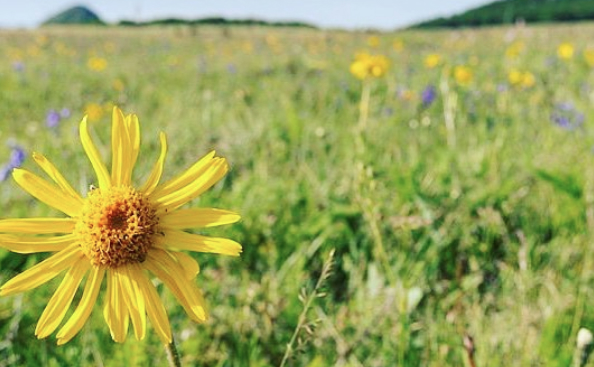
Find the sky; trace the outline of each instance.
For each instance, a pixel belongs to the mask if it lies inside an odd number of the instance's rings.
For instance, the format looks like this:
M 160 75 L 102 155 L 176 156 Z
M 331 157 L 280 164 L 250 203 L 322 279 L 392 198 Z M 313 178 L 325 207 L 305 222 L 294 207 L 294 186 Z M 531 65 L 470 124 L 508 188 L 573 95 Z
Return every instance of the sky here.
M 405 27 L 419 21 L 442 16 L 448 16 L 494 1 L 490 0 L 319 0 L 162 0 L 47 0 L 40 1 L 22 0 L 0 0 L 0 28 L 34 28 L 48 18 L 72 6 L 84 5 L 99 15 L 101 19 L 109 23 L 114 23 L 123 19 L 140 21 L 172 17 L 192 19 L 214 16 L 220 16 L 230 18 L 256 18 L 273 21 L 300 20 L 322 27 L 352 29 L 373 28 L 383 30 L 391 30 Z

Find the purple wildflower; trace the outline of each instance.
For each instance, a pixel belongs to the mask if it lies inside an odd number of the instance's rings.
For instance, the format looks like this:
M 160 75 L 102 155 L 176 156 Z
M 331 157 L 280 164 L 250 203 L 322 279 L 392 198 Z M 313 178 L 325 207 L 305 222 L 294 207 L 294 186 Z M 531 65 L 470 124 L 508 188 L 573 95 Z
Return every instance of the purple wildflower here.
M 25 64 L 21 61 L 14 61 L 12 64 L 12 66 L 13 70 L 19 73 L 20 73 L 24 72 L 25 68 Z
M 71 113 L 71 111 L 67 108 L 62 108 L 60 112 L 60 116 L 62 119 L 66 119 L 66 118 L 70 117 Z
M 437 96 L 437 92 L 436 88 L 432 85 L 429 85 L 422 91 L 421 96 L 422 106 L 425 108 L 429 107 L 435 100 Z
M 17 145 L 13 145 L 12 148 L 9 160 L 5 165 L 0 168 L 0 181 L 5 181 L 14 168 L 17 168 L 21 166 L 25 159 L 25 151 L 21 147 Z
M 46 115 L 46 126 L 49 128 L 55 128 L 59 124 L 61 117 L 60 113 L 53 109 L 51 109 Z
M 554 106 L 554 110 L 551 114 L 551 121 L 560 127 L 566 130 L 574 130 L 582 126 L 585 118 L 583 113 L 575 109 L 572 103 L 568 102 L 564 102 L 562 103 L 558 103 Z
M 227 65 L 227 72 L 230 74 L 235 74 L 237 73 L 237 69 L 235 65 L 231 63 Z

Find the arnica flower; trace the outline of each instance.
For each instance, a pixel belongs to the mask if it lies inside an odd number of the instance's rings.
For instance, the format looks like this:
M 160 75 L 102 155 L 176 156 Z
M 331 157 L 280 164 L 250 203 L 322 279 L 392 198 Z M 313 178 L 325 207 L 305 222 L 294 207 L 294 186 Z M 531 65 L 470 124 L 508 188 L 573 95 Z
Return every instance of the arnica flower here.
M 199 269 L 197 262 L 181 250 L 215 253 L 238 256 L 242 245 L 228 239 L 191 234 L 187 229 L 211 227 L 236 222 L 240 217 L 235 212 L 211 208 L 179 208 L 209 189 L 225 175 L 228 169 L 227 161 L 210 152 L 181 174 L 159 185 L 167 149 L 165 133 L 160 134 L 161 147 L 160 154 L 145 183 L 137 189 L 131 185 L 131 175 L 139 154 L 140 138 L 139 120 L 135 115 L 124 116 L 118 108 L 114 108 L 112 122 L 112 164 L 109 172 L 91 138 L 86 117 L 80 122 L 80 136 L 83 147 L 97 176 L 97 187 L 91 187 L 85 198 L 79 195 L 51 162 L 39 153 L 32 156 L 53 183 L 23 169 L 14 169 L 13 178 L 23 189 L 42 202 L 64 213 L 68 217 L 50 218 L 25 218 L 0 220 L 0 246 L 17 253 L 53 252 L 48 258 L 6 282 L 0 289 L 0 295 L 6 296 L 30 290 L 48 282 L 65 271 L 63 280 L 49 301 L 38 322 L 35 333 L 38 338 L 44 338 L 53 333 L 62 322 L 84 278 L 85 284 L 77 306 L 57 334 L 57 344 L 65 344 L 78 333 L 92 312 L 100 291 L 104 288 L 103 315 L 114 341 L 122 342 L 126 339 L 130 319 L 137 339 L 144 339 L 147 316 L 161 340 L 167 344 L 173 340 L 167 315 L 151 276 L 158 278 L 173 294 L 192 320 L 202 323 L 207 317 L 202 294 L 194 281 Z
M 426 56 L 424 60 L 424 64 L 426 68 L 431 69 L 435 68 L 436 67 L 440 64 L 442 60 L 441 55 L 433 53 Z
M 93 122 L 101 120 L 105 112 L 105 108 L 100 105 L 96 103 L 90 103 L 85 106 L 85 115 L 86 115 L 89 122 Z
M 379 37 L 380 36 L 374 35 L 367 37 L 367 43 L 369 47 L 375 48 L 379 47 L 381 41 Z
M 470 84 L 473 78 L 473 74 L 471 70 L 468 66 L 460 65 L 459 65 L 454 68 L 454 77 L 457 83 L 463 86 L 466 86 Z
M 574 53 L 574 46 L 570 43 L 566 42 L 561 44 L 560 44 L 557 49 L 557 55 L 560 59 L 565 60 L 569 60 L 573 57 Z
M 590 48 L 583 50 L 583 56 L 585 61 L 589 67 L 594 67 L 594 49 Z
M 87 61 L 87 66 L 90 70 L 99 72 L 105 70 L 107 67 L 107 60 L 101 57 L 92 56 L 94 57 L 90 57 Z
M 537 82 L 534 76 L 531 72 L 525 71 L 521 71 L 516 69 L 512 69 L 508 74 L 508 80 L 511 85 L 515 87 L 529 88 L 533 86 Z
M 382 55 L 372 55 L 365 53 L 358 53 L 350 67 L 350 72 L 356 77 L 361 80 L 366 79 L 372 77 L 378 78 L 384 75 L 388 71 L 389 63 L 388 58 Z
M 507 48 L 505 52 L 505 56 L 509 59 L 516 59 L 523 51 L 525 47 L 524 43 L 521 41 L 517 41 L 515 42 L 514 42 Z

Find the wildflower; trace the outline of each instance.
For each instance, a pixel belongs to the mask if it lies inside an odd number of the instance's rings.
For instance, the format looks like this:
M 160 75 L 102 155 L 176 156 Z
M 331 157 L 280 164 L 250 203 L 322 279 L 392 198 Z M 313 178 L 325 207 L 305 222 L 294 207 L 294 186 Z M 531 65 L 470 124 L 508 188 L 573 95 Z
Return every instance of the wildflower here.
M 12 63 L 12 67 L 15 72 L 20 73 L 24 72 L 25 68 L 25 65 L 23 61 L 17 60 Z
M 60 116 L 62 119 L 66 119 L 66 118 L 70 117 L 71 113 L 71 111 L 67 108 L 62 108 L 60 112 Z
M 521 71 L 516 69 L 512 69 L 508 74 L 508 80 L 511 85 L 517 87 L 521 87 L 528 88 L 533 87 L 536 81 L 534 76 L 531 72 L 525 71 Z
M 435 68 L 437 66 L 441 63 L 441 55 L 433 53 L 426 56 L 424 60 L 424 64 L 426 68 L 431 69 Z
M 355 60 L 350 67 L 350 72 L 356 77 L 361 80 L 366 79 L 370 77 L 375 77 L 377 78 L 383 76 L 387 72 L 389 65 L 389 61 L 385 56 L 381 55 L 372 55 L 365 53 L 360 53 L 356 55 Z
M 574 107 L 572 103 L 566 102 L 564 103 L 559 103 L 554 106 L 554 110 L 551 114 L 551 121 L 560 127 L 566 130 L 574 130 L 582 126 L 584 121 L 584 114 L 580 112 Z
M 46 114 L 46 126 L 49 128 L 53 128 L 57 127 L 61 119 L 61 115 L 56 110 L 52 109 Z
M 466 66 L 462 65 L 459 65 L 454 68 L 454 77 L 457 83 L 464 86 L 469 85 L 473 78 L 473 74 L 470 68 Z
M 374 35 L 367 37 L 367 43 L 369 47 L 376 48 L 380 45 L 380 40 L 379 36 L 375 35 Z
M 505 56 L 510 59 L 516 59 L 523 51 L 525 47 L 524 43 L 521 41 L 517 41 L 513 43 L 506 49 L 505 54 Z
M 0 169 L 0 181 L 5 181 L 13 170 L 14 169 L 20 167 L 23 163 L 25 159 L 26 155 L 24 150 L 18 145 L 12 144 L 10 157 L 8 162 Z
M 105 111 L 104 112 L 104 108 L 100 105 L 96 103 L 91 103 L 86 105 L 85 110 L 85 115 L 87 115 L 88 122 L 92 122 L 100 120 L 103 116 Z
M 570 43 L 566 42 L 561 44 L 560 44 L 557 49 L 557 55 L 560 59 L 565 60 L 569 60 L 573 57 L 574 51 L 574 46 Z
M 577 335 L 576 342 L 577 349 L 579 361 L 576 365 L 582 366 L 586 366 L 588 364 L 588 360 L 594 346 L 593 342 L 594 338 L 591 331 L 585 328 L 580 328 Z
M 437 92 L 436 88 L 432 85 L 428 85 L 422 92 L 421 95 L 422 106 L 425 108 L 429 107 L 434 101 L 435 100 L 437 96 Z
M 403 50 L 404 48 L 404 43 L 402 40 L 398 39 L 397 39 L 393 41 L 392 46 L 395 51 L 399 52 Z
M 87 62 L 87 66 L 90 70 L 99 72 L 105 70 L 107 66 L 107 60 L 103 58 L 94 56 L 89 58 Z
M 112 161 L 110 174 L 91 138 L 86 116 L 80 124 L 80 136 L 83 147 L 97 175 L 97 187 L 91 187 L 85 198 L 79 195 L 50 161 L 40 154 L 33 154 L 34 161 L 52 178 L 50 182 L 24 169 L 15 169 L 12 176 L 21 187 L 39 200 L 63 212 L 68 217 L 52 218 L 24 218 L 0 220 L 0 246 L 14 252 L 24 253 L 53 252 L 47 259 L 11 279 L 0 288 L 0 295 L 11 295 L 35 288 L 51 280 L 64 271 L 66 275 L 49 301 L 38 322 L 35 333 L 38 338 L 44 338 L 53 333 L 62 322 L 83 279 L 87 278 L 77 307 L 57 334 L 58 344 L 64 344 L 76 335 L 85 323 L 91 312 L 104 282 L 103 314 L 114 342 L 124 342 L 130 319 L 137 339 L 144 339 L 147 316 L 162 341 L 167 344 L 171 342 L 171 333 L 167 314 L 156 289 L 149 277 L 149 273 L 160 279 L 163 284 L 170 289 L 192 320 L 203 323 L 207 316 L 201 291 L 193 281 L 199 271 L 196 261 L 180 250 L 217 253 L 236 256 L 241 252 L 241 245 L 231 240 L 188 233 L 186 229 L 210 227 L 236 222 L 241 217 L 230 211 L 211 208 L 179 208 L 210 188 L 226 174 L 228 167 L 225 159 L 217 157 L 211 152 L 199 160 L 186 171 L 164 183 L 160 184 L 167 147 L 165 133 L 160 134 L 161 148 L 160 154 L 145 184 L 139 188 L 132 187 L 131 175 L 139 154 L 140 134 L 138 118 L 134 115 L 125 116 L 114 106 L 112 121 Z
M 119 92 L 121 92 L 125 89 L 125 85 L 123 81 L 121 79 L 117 78 L 112 81 L 112 85 L 113 89 Z
M 588 66 L 593 67 L 594 67 L 594 49 L 590 48 L 583 50 L 583 55 L 584 59 L 588 65 Z

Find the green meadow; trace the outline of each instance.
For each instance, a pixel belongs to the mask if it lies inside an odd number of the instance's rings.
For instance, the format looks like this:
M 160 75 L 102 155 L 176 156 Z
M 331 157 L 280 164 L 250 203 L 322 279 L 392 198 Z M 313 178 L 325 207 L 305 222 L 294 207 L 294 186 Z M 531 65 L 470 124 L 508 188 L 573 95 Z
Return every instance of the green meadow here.
M 22 167 L 43 175 L 30 156 L 34 152 L 44 153 L 83 196 L 97 180 L 78 138 L 78 122 L 88 113 L 92 134 L 106 163 L 110 162 L 111 111 L 114 105 L 140 117 L 141 150 L 133 181 L 139 186 L 145 181 L 159 153 L 159 131 L 167 133 L 169 149 L 163 179 L 172 177 L 212 150 L 229 161 L 231 169 L 222 181 L 190 205 L 228 209 L 241 213 L 241 222 L 200 232 L 237 240 L 244 247 L 240 258 L 191 252 L 202 268 L 196 281 L 204 293 L 210 316 L 204 325 L 192 322 L 169 290 L 155 280 L 169 317 L 183 366 L 378 366 L 579 366 L 576 338 L 580 328 L 594 329 L 594 107 L 594 24 L 582 24 L 382 33 L 264 27 L 48 28 L 0 31 L 0 164 L 8 163 L 15 146 L 26 152 Z M 69 343 L 57 347 L 55 335 L 39 340 L 35 337 L 36 322 L 62 278 L 58 277 L 46 285 L 15 296 L 0 297 L 0 366 L 167 366 L 166 351 L 150 325 L 145 339 L 137 342 L 131 330 L 124 344 L 113 343 L 103 317 L 102 294 L 83 330 Z M 1 218 L 65 216 L 28 195 L 9 177 L 0 184 Z M 391 64 L 384 75 L 359 81 L 348 69 L 359 52 L 386 56 Z M 0 249 L 0 283 L 45 259 L 49 254 L 22 255 Z M 52 110 L 63 113 L 56 125 L 48 127 L 47 114 Z

